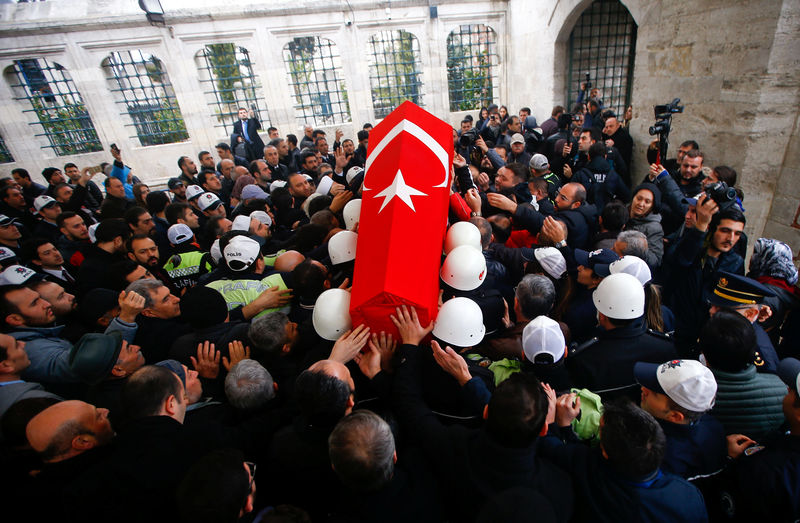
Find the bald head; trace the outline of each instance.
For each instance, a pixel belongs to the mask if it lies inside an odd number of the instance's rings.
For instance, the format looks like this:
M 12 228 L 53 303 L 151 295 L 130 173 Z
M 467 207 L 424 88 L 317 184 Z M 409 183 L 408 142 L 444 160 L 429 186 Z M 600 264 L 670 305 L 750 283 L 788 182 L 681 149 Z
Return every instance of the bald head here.
M 239 176 L 244 175 L 249 175 L 250 173 L 247 167 L 241 166 L 236 166 L 233 171 L 232 176 L 231 174 L 231 179 L 235 181 Z
M 305 256 L 299 252 L 294 250 L 289 250 L 277 257 L 275 261 L 274 270 L 282 272 L 291 272 L 294 268 L 305 260 Z
M 73 400 L 55 404 L 33 417 L 26 427 L 26 434 L 30 445 L 40 456 L 44 462 L 56 462 L 68 459 L 98 446 L 104 445 L 110 441 L 114 434 L 108 419 L 108 410 L 97 408 L 85 402 Z

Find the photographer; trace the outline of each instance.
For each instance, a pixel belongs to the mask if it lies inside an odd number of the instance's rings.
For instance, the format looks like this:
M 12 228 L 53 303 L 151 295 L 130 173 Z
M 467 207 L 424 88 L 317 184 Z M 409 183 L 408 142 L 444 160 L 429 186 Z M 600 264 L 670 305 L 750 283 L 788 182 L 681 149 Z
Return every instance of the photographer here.
M 739 241 L 746 222 L 745 216 L 736 205 L 720 205 L 711 195 L 704 193 L 697 199 L 695 208 L 696 220 L 693 227 L 688 227 L 672 249 L 667 250 L 663 262 L 671 275 L 664 288 L 672 292 L 664 299 L 675 313 L 676 325 L 676 343 L 681 357 L 696 357 L 696 341 L 701 327 L 708 318 L 706 298 L 718 280 L 718 272 L 722 271 L 744 275 L 744 259 L 733 249 Z

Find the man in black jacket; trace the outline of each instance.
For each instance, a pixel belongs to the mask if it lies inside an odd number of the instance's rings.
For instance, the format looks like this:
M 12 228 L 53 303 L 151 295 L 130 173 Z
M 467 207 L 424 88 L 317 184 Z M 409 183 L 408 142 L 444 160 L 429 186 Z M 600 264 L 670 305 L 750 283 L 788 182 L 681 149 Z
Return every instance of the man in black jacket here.
M 238 110 L 239 121 L 234 123 L 230 147 L 231 151 L 236 151 L 237 144 L 244 143 L 247 155 L 247 160 L 250 161 L 263 158 L 264 144 L 257 131 L 262 128 L 259 120 L 256 118 L 253 110 L 248 111 L 245 107 Z
M 496 389 L 484 411 L 485 426 L 479 429 L 443 425 L 423 401 L 418 345 L 433 327 L 421 327 L 415 313 L 404 310 L 393 320 L 398 327 L 403 344 L 398 350 L 402 362 L 396 372 L 394 392 L 394 407 L 402 426 L 426 454 L 442 486 L 450 518 L 454 521 L 473 521 L 482 506 L 495 495 L 515 487 L 530 487 L 552 500 L 559 521 L 567 521 L 572 513 L 572 491 L 570 481 L 564 472 L 538 456 L 537 443 L 539 435 L 546 431 L 547 399 L 540 383 L 535 377 L 521 373 L 515 374 Z

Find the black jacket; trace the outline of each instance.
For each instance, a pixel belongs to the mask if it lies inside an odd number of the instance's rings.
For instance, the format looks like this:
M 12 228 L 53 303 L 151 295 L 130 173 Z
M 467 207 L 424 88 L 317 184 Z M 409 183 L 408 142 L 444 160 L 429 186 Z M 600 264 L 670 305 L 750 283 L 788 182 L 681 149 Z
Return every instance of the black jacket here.
M 247 126 L 246 128 L 249 141 L 245 141 L 247 154 L 247 160 L 252 161 L 263 157 L 264 144 L 257 131 L 261 129 L 261 125 L 257 118 L 251 118 L 246 120 Z M 245 139 L 242 127 L 242 119 L 234 123 L 230 146 L 232 151 L 236 151 L 236 146 L 238 142 L 238 137 Z
M 511 448 L 500 445 L 484 429 L 470 429 L 460 426 L 444 426 L 425 404 L 422 397 L 419 369 L 418 346 L 404 345 L 397 350 L 403 362 L 397 369 L 394 392 L 394 407 L 399 420 L 412 439 L 418 443 L 429 459 L 443 489 L 450 521 L 473 521 L 484 504 L 495 495 L 514 487 L 523 486 L 532 488 L 552 501 L 559 521 L 567 521 L 571 515 L 573 504 L 572 490 L 568 476 L 549 462 L 539 457 L 536 442 L 524 448 Z
M 584 203 L 576 209 L 557 211 L 553 214 L 554 218 L 561 220 L 567 225 L 568 233 L 567 242 L 570 247 L 584 249 L 588 244 L 595 227 L 597 212 L 596 208 L 592 205 Z M 546 215 L 529 207 L 519 205 L 513 217 L 518 225 L 525 228 L 533 234 L 537 234 L 541 228 Z
M 662 468 L 665 472 L 669 472 L 687 479 L 691 479 L 699 476 L 714 474 L 720 471 L 725 467 L 727 460 L 727 446 L 725 430 L 720 422 L 710 415 L 706 414 L 692 424 L 684 425 L 674 423 L 661 419 L 657 419 L 665 434 L 667 443 Z
M 633 375 L 633 367 L 636 362 L 662 363 L 677 358 L 674 343 L 664 335 L 646 329 L 642 320 L 638 319 L 629 325 L 606 331 L 601 329 L 596 337 L 577 348 L 570 354 L 566 361 L 574 386 L 581 388 L 586 388 L 602 396 L 604 400 L 626 396 L 636 401 L 639 397 L 639 386 Z

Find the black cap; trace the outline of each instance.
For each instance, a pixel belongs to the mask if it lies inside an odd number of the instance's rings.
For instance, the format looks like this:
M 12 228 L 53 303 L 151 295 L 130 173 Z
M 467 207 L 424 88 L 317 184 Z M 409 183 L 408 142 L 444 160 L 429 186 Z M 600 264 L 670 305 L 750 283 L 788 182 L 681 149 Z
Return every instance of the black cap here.
M 575 249 L 574 253 L 577 264 L 591 269 L 599 276 L 605 277 L 610 275 L 609 265 L 620 258 L 612 249 L 600 249 L 590 252 L 579 249 Z
M 774 297 L 775 295 L 772 291 L 758 281 L 736 274 L 720 271 L 717 283 L 708 300 L 709 304 L 721 307 L 734 308 L 749 305 L 754 305 L 761 304 L 765 297 Z
M 169 179 L 167 184 L 169 189 L 171 190 L 175 189 L 179 186 L 183 186 L 185 184 L 179 178 L 175 177 Z

